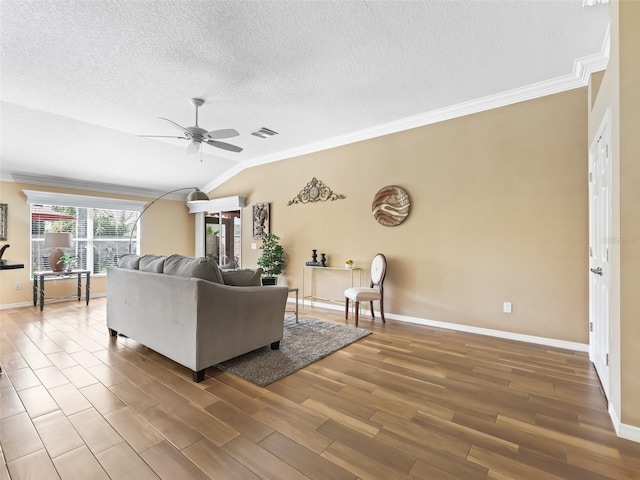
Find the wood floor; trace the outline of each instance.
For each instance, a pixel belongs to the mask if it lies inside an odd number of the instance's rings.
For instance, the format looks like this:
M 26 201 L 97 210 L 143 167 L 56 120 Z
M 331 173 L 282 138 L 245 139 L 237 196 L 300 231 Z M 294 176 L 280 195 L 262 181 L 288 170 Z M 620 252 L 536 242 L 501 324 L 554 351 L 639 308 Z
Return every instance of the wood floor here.
M 204 382 L 193 384 L 190 372 L 130 339 L 109 337 L 105 325 L 105 299 L 94 299 L 89 306 L 76 301 L 46 305 L 43 313 L 33 307 L 0 311 L 0 360 L 5 374 L 0 377 L 0 442 L 7 466 L 0 462 L 0 479 L 136 479 L 387 479 L 640 479 L 640 444 L 616 438 L 596 376 L 586 354 L 500 339 L 389 321 L 383 327 L 363 316 L 359 326 L 373 329 L 373 334 L 264 389 L 211 367 Z M 310 317 L 344 323 L 341 312 L 307 308 L 301 312 Z

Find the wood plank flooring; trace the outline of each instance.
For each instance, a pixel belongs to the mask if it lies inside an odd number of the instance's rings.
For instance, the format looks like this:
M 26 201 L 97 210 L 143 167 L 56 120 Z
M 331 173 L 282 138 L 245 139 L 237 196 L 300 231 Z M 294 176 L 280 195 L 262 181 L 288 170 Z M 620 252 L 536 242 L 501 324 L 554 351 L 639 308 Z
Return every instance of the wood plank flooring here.
M 360 326 L 373 330 L 373 334 L 264 389 L 211 367 L 204 382 L 195 385 L 188 370 L 128 338 L 109 338 L 105 324 L 105 299 L 94 299 L 89 306 L 75 301 L 46 305 L 43 313 L 33 307 L 0 311 L 0 359 L 4 372 L 0 379 L 0 479 L 132 479 L 387 479 L 640 479 L 640 444 L 616 438 L 595 371 L 584 353 L 391 321 L 383 325 L 361 317 Z M 301 314 L 344 324 L 341 312 L 306 307 Z

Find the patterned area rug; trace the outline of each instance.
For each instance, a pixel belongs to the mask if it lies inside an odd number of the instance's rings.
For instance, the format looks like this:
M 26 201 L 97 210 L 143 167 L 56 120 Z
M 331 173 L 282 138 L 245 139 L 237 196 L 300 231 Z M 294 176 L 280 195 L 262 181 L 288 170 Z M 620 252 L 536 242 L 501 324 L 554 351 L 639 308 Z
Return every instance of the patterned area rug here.
M 269 346 L 261 348 L 217 365 L 219 369 L 230 372 L 259 386 L 265 386 L 291 374 L 348 345 L 370 334 L 368 330 L 357 328 L 300 317 L 297 325 L 294 316 L 287 316 L 284 321 L 284 335 L 279 350 L 271 350 Z

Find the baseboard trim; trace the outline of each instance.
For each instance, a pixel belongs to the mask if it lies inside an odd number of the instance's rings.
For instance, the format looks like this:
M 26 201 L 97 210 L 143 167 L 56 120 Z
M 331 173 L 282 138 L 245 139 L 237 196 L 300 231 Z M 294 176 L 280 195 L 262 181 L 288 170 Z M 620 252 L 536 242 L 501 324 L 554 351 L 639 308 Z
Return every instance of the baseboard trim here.
M 640 443 L 640 427 L 637 427 L 621 423 L 618 416 L 616 411 L 611 401 L 608 406 L 608 411 L 615 430 L 618 437 L 622 438 L 639 443 Z
M 9 304 L 0 305 L 0 310 L 6 310 L 11 309 L 28 307 L 39 308 L 39 307 L 33 305 L 32 300 L 27 302 L 23 302 L 19 303 Z M 74 301 L 70 298 L 60 298 L 58 299 L 46 299 L 45 306 L 48 304 L 72 301 Z M 97 294 L 91 294 L 90 299 L 106 297 L 106 293 L 99 293 Z
M 588 352 L 589 345 L 580 343 L 516 333 L 452 323 L 438 321 L 390 313 L 385 313 L 385 317 L 391 319 L 409 323 L 413 323 L 428 326 L 489 336 L 531 343 L 575 351 Z M 344 305 L 340 305 L 314 301 L 312 305 L 333 310 L 344 310 Z M 362 307 L 361 312 L 370 316 L 370 311 Z M 306 305 L 311 305 L 310 300 L 306 300 L 301 304 Z
M 620 424 L 617 433 L 620 438 L 622 438 L 639 443 L 640 443 L 640 428 L 625 424 Z

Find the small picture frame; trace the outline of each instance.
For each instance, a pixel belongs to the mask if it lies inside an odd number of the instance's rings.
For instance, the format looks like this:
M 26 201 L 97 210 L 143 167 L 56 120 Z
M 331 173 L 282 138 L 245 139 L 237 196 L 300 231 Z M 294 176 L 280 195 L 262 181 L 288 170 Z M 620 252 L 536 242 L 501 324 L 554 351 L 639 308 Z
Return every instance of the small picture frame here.
M 270 233 L 270 203 L 259 203 L 253 205 L 253 239 L 261 239 L 265 235 Z
M 0 241 L 6 241 L 8 238 L 7 232 L 8 218 L 8 204 L 0 204 Z

